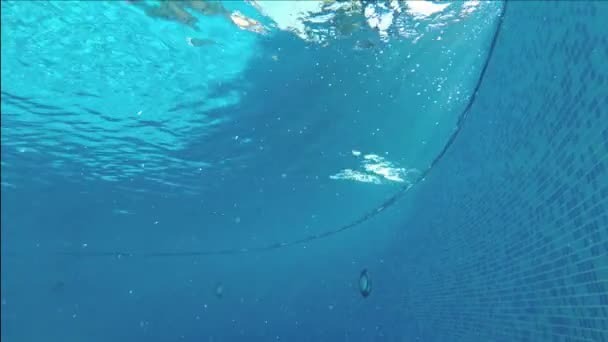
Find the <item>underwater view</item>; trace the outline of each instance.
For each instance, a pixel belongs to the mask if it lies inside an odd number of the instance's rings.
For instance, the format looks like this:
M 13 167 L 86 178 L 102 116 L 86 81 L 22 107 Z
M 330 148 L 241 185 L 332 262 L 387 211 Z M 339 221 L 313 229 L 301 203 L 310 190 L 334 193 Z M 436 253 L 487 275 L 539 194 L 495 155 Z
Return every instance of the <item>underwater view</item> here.
M 608 14 L 608 1 L 256 0 L 115 0 L 111 1 L 5 0 L 1 1 L 1 341 L 186 341 L 283 341 L 494 342 L 511 341 L 608 342 Z

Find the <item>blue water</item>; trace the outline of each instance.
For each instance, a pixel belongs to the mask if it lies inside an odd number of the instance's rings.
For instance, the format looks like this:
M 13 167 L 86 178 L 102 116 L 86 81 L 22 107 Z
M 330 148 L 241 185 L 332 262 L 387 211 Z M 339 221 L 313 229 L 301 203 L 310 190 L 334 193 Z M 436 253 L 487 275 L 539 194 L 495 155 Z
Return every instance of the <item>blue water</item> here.
M 145 14 L 145 6 L 162 6 L 158 1 L 126 2 L 3 1 L 1 22 L 2 298 L 2 340 L 16 341 L 608 341 L 608 66 L 608 35 L 602 21 L 608 14 L 608 6 L 600 2 L 454 2 L 431 13 L 416 12 L 417 3 L 363 3 L 352 17 L 359 25 L 354 32 L 340 32 L 339 21 L 318 22 L 323 15 L 341 13 L 337 8 L 302 15 L 307 31 L 283 26 L 288 14 L 275 14 L 286 2 L 222 2 L 228 13 L 240 12 L 265 26 L 264 35 L 239 28 L 225 16 L 193 13 L 197 27 Z M 369 12 L 392 13 L 393 25 L 387 30 L 372 27 Z M 359 274 L 366 268 L 374 286 L 367 299 L 359 293 Z M 207 40 L 200 47 L 190 42 Z

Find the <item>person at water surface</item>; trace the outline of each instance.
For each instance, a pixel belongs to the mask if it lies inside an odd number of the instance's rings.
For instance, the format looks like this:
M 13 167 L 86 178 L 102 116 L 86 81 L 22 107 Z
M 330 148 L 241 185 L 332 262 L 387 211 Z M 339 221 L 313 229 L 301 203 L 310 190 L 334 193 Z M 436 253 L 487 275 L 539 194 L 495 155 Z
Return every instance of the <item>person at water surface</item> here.
M 148 16 L 177 22 L 191 27 L 197 30 L 201 29 L 197 26 L 198 20 L 190 11 L 209 16 L 217 15 L 225 17 L 235 25 L 241 29 L 262 34 L 266 32 L 264 26 L 258 21 L 248 17 L 237 11 L 233 12 L 228 10 L 218 1 L 190 0 L 160 0 L 160 5 L 151 5 L 139 0 L 128 0 L 126 1 L 141 8 Z

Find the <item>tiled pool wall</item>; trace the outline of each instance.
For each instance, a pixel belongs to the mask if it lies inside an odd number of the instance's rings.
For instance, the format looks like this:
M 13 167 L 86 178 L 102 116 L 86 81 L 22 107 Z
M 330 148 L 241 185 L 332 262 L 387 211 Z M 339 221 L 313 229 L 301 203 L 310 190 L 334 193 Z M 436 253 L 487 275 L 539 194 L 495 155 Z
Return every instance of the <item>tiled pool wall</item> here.
M 420 341 L 608 341 L 608 24 L 608 2 L 531 2 L 509 1 L 502 29 L 488 69 L 469 116 L 451 149 L 413 193 L 415 200 L 403 224 L 404 234 L 398 249 L 403 256 L 401 268 L 408 279 L 401 284 L 404 319 L 416 323 Z

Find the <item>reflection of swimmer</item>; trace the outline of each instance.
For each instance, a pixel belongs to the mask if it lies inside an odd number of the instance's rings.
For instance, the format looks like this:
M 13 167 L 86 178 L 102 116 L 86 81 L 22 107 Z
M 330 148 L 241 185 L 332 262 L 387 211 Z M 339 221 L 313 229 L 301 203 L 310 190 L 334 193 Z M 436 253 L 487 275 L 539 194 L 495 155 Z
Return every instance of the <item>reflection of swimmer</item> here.
M 231 12 L 224 7 L 219 1 L 189 0 L 176 1 L 166 0 L 161 0 L 161 4 L 157 6 L 146 4 L 144 1 L 128 0 L 126 1 L 143 9 L 146 14 L 151 17 L 164 19 L 178 22 L 189 26 L 195 29 L 199 29 L 197 25 L 198 19 L 193 16 L 188 10 L 194 11 L 206 16 L 218 15 L 223 16 L 242 29 L 257 33 L 265 33 L 265 29 L 263 25 L 257 21 L 247 17 L 237 11 Z
M 209 39 L 204 39 L 189 37 L 187 37 L 186 40 L 189 45 L 195 47 L 199 47 L 211 45 L 219 45 L 215 40 Z
M 208 1 L 198 0 L 192 0 L 190 1 L 183 1 L 185 5 L 192 9 L 197 11 L 204 15 L 228 15 L 231 13 L 218 1 L 212 1 L 206 0 Z
M 192 15 L 186 11 L 184 5 L 187 1 L 168 1 L 164 0 L 159 6 L 154 6 L 146 4 L 143 2 L 135 2 L 136 5 L 144 9 L 144 11 L 148 16 L 158 18 L 175 21 L 184 24 L 193 28 L 198 29 L 196 24 L 198 20 Z

